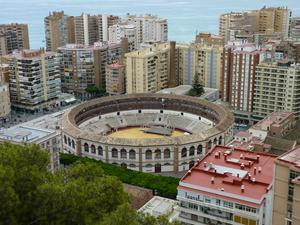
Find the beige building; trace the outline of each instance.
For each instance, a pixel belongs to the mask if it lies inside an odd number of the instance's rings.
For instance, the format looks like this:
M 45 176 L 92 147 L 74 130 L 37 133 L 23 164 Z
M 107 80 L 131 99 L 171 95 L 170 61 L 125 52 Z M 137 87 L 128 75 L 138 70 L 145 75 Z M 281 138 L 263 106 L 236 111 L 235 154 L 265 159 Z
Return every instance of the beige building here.
M 4 118 L 10 113 L 11 109 L 10 98 L 9 91 L 9 87 L 7 83 L 5 83 L 4 77 L 2 72 L 0 69 L 0 119 L 3 118 Z
M 117 62 L 106 66 L 106 92 L 110 95 L 117 95 L 124 94 L 125 92 L 125 65 L 121 62 Z
M 220 83 L 222 71 L 223 46 L 214 44 L 213 45 L 209 45 L 201 43 L 195 43 L 191 44 L 179 44 L 176 46 L 177 56 L 177 75 L 179 84 L 188 85 L 192 85 L 196 75 L 198 77 L 200 82 L 206 87 L 211 88 L 215 88 L 220 90 Z
M 92 15 L 84 13 L 83 12 L 80 16 L 76 16 L 74 17 L 74 21 L 75 43 L 78 44 L 82 44 L 87 46 L 92 45 L 96 42 L 103 41 L 108 41 L 108 28 L 119 22 L 119 17 L 114 16 L 110 15 L 111 16 L 103 15 Z
M 28 26 L 27 24 L 23 24 L 14 23 L 10 24 L 1 24 L 0 27 L 0 56 L 3 55 L 11 54 L 14 50 L 29 49 L 29 43 Z
M 167 42 L 166 44 L 159 44 L 152 47 L 143 49 L 125 54 L 126 60 L 126 91 L 128 94 L 133 93 L 154 93 L 160 90 L 168 87 L 168 82 L 170 67 L 170 46 Z
M 221 90 L 221 79 L 223 64 L 222 66 L 223 54 L 224 56 L 223 50 L 223 46 L 219 44 L 213 45 L 193 44 L 192 47 L 194 49 L 195 53 L 195 75 L 197 75 L 200 79 L 198 80 L 202 81 L 203 86 L 210 88 L 213 88 Z
M 257 32 L 262 33 L 282 33 L 283 38 L 287 38 L 289 34 L 289 24 L 291 13 L 291 11 L 287 8 L 282 7 L 274 8 L 273 7 L 269 8 L 264 7 L 263 9 L 252 11 L 252 13 L 256 14 L 257 20 L 256 19 L 256 24 Z
M 300 202 L 299 198 L 300 194 L 300 150 L 299 146 L 276 159 L 275 164 L 274 190 L 273 209 L 273 225 L 296 225 L 300 224 L 300 218 L 299 214 L 300 210 Z
M 182 85 L 192 85 L 196 75 L 199 77 L 199 81 L 206 87 L 210 88 L 221 89 L 222 62 L 223 54 L 223 46 L 218 44 L 213 44 L 209 45 L 201 43 L 185 44 L 175 44 L 171 49 L 170 44 L 156 44 L 152 46 L 126 55 L 127 59 L 126 63 L 127 67 L 127 88 L 127 92 L 132 93 L 147 91 L 155 92 L 167 87 Z M 146 78 L 141 79 L 143 73 Z M 147 84 L 144 79 L 149 79 Z
M 8 73 L 9 71 L 9 79 L 11 103 L 14 107 L 32 111 L 50 107 L 56 105 L 56 100 L 61 91 L 61 82 L 59 70 L 59 58 L 57 53 L 50 52 L 46 52 L 42 49 L 37 50 L 23 50 L 10 55 L 5 56 L 4 59 L 9 66 Z
M 115 43 L 107 43 L 97 42 L 90 46 L 86 46 L 78 44 L 69 44 L 63 47 L 58 48 L 58 51 L 61 57 L 61 61 L 60 65 L 62 85 L 62 91 L 73 94 L 76 96 L 81 98 L 87 96 L 86 88 L 94 85 L 98 88 L 105 88 L 106 76 L 106 65 L 111 64 L 114 62 L 122 59 L 124 53 L 123 50 L 123 42 Z
M 241 30 L 241 25 L 244 18 L 244 14 L 239 12 L 233 12 L 229 13 L 226 13 L 221 15 L 219 19 L 219 35 L 223 37 L 224 37 L 224 39 L 225 43 L 230 40 L 230 35 L 229 31 L 233 29 L 237 29 L 239 26 Z
M 65 12 L 62 11 L 58 12 L 49 13 L 49 16 L 45 17 L 44 20 L 45 31 L 46 45 L 46 50 L 49 51 L 56 51 L 58 47 L 60 47 L 65 45 L 69 43 L 74 43 L 75 41 L 74 24 L 74 18 L 63 13 Z
M 291 17 L 290 28 L 290 37 L 295 40 L 300 40 L 300 17 L 293 17 L 292 19 Z
M 64 45 L 69 44 L 80 44 L 88 46 L 100 41 L 104 42 L 108 41 L 108 28 L 113 25 L 118 23 L 120 19 L 118 16 L 109 15 L 99 15 L 101 14 L 93 15 L 83 13 L 79 16 L 71 16 L 65 15 L 63 11 L 53 12 L 48 16 L 44 18 L 45 30 L 46 41 L 47 51 L 56 51 L 58 47 L 66 46 Z
M 262 118 L 275 111 L 282 111 L 293 112 L 296 118 L 298 119 L 300 115 L 300 67 L 287 62 L 288 63 L 263 63 L 259 64 L 256 68 L 256 75 L 254 85 L 253 109 L 253 113 L 255 117 Z
M 195 42 L 195 43 L 199 43 L 209 45 L 224 45 L 224 37 L 219 35 L 215 35 L 210 33 L 199 33 L 196 35 Z
M 254 10 L 247 12 L 234 12 L 222 14 L 219 19 L 219 34 L 225 38 L 225 42 L 235 40 L 235 36 L 241 34 L 247 34 L 262 33 L 272 35 L 270 34 L 280 33 L 282 38 L 287 38 L 289 34 L 289 24 L 291 12 L 288 8 L 280 7 L 276 8 L 272 7 L 268 8 L 264 7 L 264 8 L 258 10 Z

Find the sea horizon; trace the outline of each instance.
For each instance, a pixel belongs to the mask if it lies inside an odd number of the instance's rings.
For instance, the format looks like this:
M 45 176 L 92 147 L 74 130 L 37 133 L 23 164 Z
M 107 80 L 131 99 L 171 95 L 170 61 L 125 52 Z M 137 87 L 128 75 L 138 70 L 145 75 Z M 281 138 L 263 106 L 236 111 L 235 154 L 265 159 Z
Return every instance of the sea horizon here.
M 20 0 L 6 1 L 0 0 L 1 8 L 0 24 L 7 23 L 27 23 L 29 27 L 30 47 L 33 49 L 45 46 L 44 23 L 44 17 L 53 11 L 63 11 L 69 15 L 79 15 L 83 12 L 91 14 L 102 14 L 124 16 L 128 13 L 137 15 L 150 14 L 161 16 L 168 20 L 169 30 L 169 40 L 173 40 L 179 42 L 192 42 L 197 32 L 208 32 L 218 34 L 218 22 L 219 16 L 223 13 L 234 11 L 244 11 L 261 8 L 265 6 L 269 7 L 287 7 L 291 9 L 293 16 L 300 16 L 300 5 L 294 0 L 252 0 L 254 1 L 244 0 L 237 1 L 235 0 L 176 0 L 172 1 L 166 0 L 109 0 L 88 0 L 84 1 L 78 0 L 47 0 L 43 1 L 35 0 L 28 0 L 25 2 Z

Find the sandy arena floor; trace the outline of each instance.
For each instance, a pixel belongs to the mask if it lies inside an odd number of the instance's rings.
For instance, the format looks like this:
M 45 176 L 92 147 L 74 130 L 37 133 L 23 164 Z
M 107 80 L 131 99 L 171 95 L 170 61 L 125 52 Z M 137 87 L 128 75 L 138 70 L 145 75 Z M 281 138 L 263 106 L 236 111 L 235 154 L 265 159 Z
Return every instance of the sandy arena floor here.
M 135 128 L 129 128 L 120 130 L 109 135 L 107 136 L 121 138 L 143 139 L 158 138 L 164 138 L 164 136 L 162 135 L 152 134 L 143 132 L 143 128 L 137 127 L 133 127 Z M 178 137 L 184 135 L 184 132 L 176 130 L 174 130 L 171 136 L 172 137 Z

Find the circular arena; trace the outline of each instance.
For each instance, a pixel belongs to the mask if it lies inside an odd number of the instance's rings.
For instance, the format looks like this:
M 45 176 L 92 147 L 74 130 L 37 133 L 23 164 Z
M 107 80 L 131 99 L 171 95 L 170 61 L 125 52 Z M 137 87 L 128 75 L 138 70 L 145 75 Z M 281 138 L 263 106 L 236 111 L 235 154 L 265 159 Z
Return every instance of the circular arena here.
M 234 119 L 231 111 L 223 107 L 198 98 L 165 94 L 133 94 L 127 95 L 106 97 L 89 101 L 79 105 L 70 110 L 64 115 L 62 124 L 63 146 L 64 151 L 74 154 L 93 158 L 101 161 L 118 165 L 131 169 L 146 172 L 175 172 L 187 170 L 210 149 L 215 145 L 220 144 L 225 144 L 232 138 L 232 126 Z

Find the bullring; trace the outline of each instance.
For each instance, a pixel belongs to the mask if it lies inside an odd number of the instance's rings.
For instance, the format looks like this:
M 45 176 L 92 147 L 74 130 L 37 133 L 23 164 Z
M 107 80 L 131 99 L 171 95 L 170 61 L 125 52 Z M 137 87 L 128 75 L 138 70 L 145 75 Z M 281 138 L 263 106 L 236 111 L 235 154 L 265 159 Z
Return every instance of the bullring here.
M 187 170 L 210 149 L 215 145 L 220 144 L 226 144 L 232 137 L 233 114 L 230 110 L 218 105 L 198 98 L 166 94 L 132 94 L 130 95 L 113 96 L 96 99 L 80 104 L 69 111 L 64 115 L 62 123 L 63 147 L 64 151 L 74 154 L 88 157 L 136 170 L 147 172 L 175 172 Z M 149 129 L 151 134 L 148 134 Z

